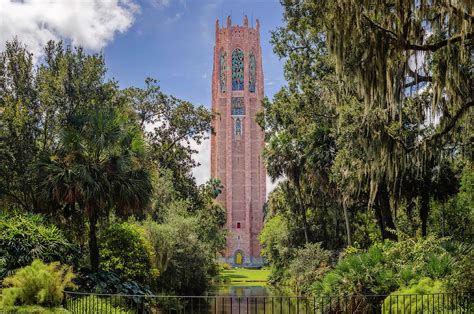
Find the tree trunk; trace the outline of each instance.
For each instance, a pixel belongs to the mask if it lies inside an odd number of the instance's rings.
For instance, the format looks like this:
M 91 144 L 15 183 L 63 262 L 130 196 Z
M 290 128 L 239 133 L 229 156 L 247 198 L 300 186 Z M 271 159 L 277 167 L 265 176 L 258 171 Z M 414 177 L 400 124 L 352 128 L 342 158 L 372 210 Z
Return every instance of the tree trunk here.
M 97 241 L 96 231 L 97 223 L 97 215 L 93 210 L 93 212 L 89 217 L 89 241 L 90 261 L 91 269 L 96 273 L 99 269 L 99 251 Z
M 297 195 L 299 200 L 299 206 L 302 217 L 303 223 L 303 227 L 305 239 L 305 243 L 309 243 L 308 228 L 307 224 L 306 209 L 304 204 L 300 186 L 299 177 L 295 175 L 295 186 L 297 191 Z
M 301 205 L 302 212 L 303 224 L 305 239 L 306 243 L 309 243 L 308 231 L 308 227 L 306 213 L 306 208 L 305 210 L 304 205 Z
M 396 227 L 393 220 L 388 192 L 386 191 L 385 187 L 380 187 L 377 197 L 377 204 L 379 212 L 379 223 L 381 228 L 382 238 L 397 241 L 398 237 L 393 231 L 396 230 Z
M 347 239 L 347 244 L 348 246 L 352 246 L 351 230 L 350 231 L 349 217 L 347 209 L 347 207 L 344 201 L 342 202 L 345 223 Z
M 427 234 L 427 222 L 429 210 L 429 195 L 427 191 L 423 190 L 421 197 L 420 212 L 422 235 L 424 238 Z
M 413 200 L 408 202 L 406 211 L 407 213 L 408 220 L 411 222 L 413 221 L 413 210 L 415 207 L 415 202 Z M 416 232 L 415 228 L 413 228 L 411 236 L 415 237 L 416 233 Z

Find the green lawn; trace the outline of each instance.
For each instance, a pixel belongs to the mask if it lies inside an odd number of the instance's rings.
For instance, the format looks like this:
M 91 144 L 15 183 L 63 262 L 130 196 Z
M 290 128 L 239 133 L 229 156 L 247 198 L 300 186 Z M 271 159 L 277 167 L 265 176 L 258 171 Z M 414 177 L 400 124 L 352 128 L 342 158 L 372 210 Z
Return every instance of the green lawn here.
M 220 276 L 220 280 L 230 284 L 237 283 L 239 284 L 244 283 L 256 283 L 254 282 L 262 283 L 267 282 L 270 271 L 269 269 L 254 269 L 238 268 L 234 268 L 230 270 L 225 270 L 221 271 Z

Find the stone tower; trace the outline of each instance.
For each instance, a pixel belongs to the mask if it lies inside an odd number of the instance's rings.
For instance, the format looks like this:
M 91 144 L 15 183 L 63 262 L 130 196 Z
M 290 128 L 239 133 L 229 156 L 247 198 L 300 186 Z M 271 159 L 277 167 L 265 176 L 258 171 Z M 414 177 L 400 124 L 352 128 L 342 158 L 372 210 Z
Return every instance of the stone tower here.
M 224 259 L 233 265 L 248 266 L 258 266 L 262 264 L 258 238 L 263 222 L 263 207 L 266 195 L 266 173 L 262 158 L 262 153 L 264 146 L 264 133 L 255 121 L 256 113 L 262 110 L 261 102 L 264 96 L 264 83 L 260 42 L 259 23 L 257 18 L 255 28 L 249 27 L 246 15 L 242 26 L 233 26 L 229 15 L 226 27 L 219 27 L 219 20 L 216 21 L 216 39 L 214 51 L 212 86 L 212 109 L 217 115 L 213 122 L 213 132 L 211 138 L 211 176 L 220 179 L 224 187 L 223 193 L 218 198 L 227 210 L 227 227 L 228 231 L 227 246 Z

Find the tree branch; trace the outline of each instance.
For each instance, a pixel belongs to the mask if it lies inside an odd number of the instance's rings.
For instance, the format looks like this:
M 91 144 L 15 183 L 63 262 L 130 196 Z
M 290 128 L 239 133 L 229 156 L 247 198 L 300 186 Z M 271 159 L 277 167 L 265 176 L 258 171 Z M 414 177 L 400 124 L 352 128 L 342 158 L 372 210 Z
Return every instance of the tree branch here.
M 470 33 L 465 35 L 466 36 L 460 35 L 454 36 L 448 39 L 443 40 L 433 44 L 423 45 L 412 44 L 407 41 L 405 42 L 404 47 L 405 49 L 421 51 L 431 51 L 433 52 L 438 50 L 450 44 L 462 41 L 463 39 L 465 40 L 474 39 L 474 33 Z
M 369 23 L 373 27 L 381 31 L 387 35 L 390 39 L 402 44 L 401 48 L 409 50 L 426 51 L 430 51 L 434 52 L 450 44 L 459 42 L 463 40 L 467 40 L 474 39 L 474 33 L 469 33 L 465 35 L 459 35 L 437 42 L 433 44 L 421 45 L 411 43 L 394 32 L 378 24 L 372 20 L 367 16 L 364 13 L 363 16 Z
M 363 16 L 369 23 L 369 24 L 387 34 L 392 36 L 390 36 L 392 39 L 397 41 L 399 37 L 396 33 L 390 30 L 383 27 L 375 22 L 366 15 L 364 13 Z
M 430 77 L 421 77 L 423 78 L 416 79 L 408 83 L 407 83 L 402 87 L 407 88 L 408 88 L 419 84 L 423 82 L 432 82 L 432 78 Z
M 463 105 L 455 114 L 448 123 L 443 129 L 443 130 L 439 132 L 434 134 L 429 138 L 425 141 L 431 141 L 437 139 L 441 137 L 447 133 L 455 126 L 457 121 L 469 110 L 469 108 L 474 106 L 474 101 L 470 101 Z
M 404 87 L 405 88 L 406 88 L 417 85 L 422 82 L 432 82 L 432 78 L 431 76 L 427 76 L 421 75 L 410 69 L 409 65 L 407 68 L 409 70 L 407 71 L 411 78 L 413 78 L 413 81 L 405 84 Z
M 470 108 L 474 106 L 474 101 L 471 101 L 464 104 L 454 115 L 444 127 L 441 131 L 437 132 L 423 141 L 419 142 L 415 145 L 409 146 L 402 140 L 398 137 L 394 137 L 388 132 L 387 132 L 389 136 L 400 144 L 406 152 L 410 152 L 420 147 L 422 144 L 436 140 L 440 138 L 446 134 L 454 128 L 458 120 L 463 117 L 463 116 Z
M 450 9 L 451 8 L 452 11 L 462 16 L 463 16 L 464 19 L 470 20 L 474 20 L 474 16 L 471 15 L 467 12 L 462 9 L 457 7 L 450 2 L 449 3 L 448 5 Z

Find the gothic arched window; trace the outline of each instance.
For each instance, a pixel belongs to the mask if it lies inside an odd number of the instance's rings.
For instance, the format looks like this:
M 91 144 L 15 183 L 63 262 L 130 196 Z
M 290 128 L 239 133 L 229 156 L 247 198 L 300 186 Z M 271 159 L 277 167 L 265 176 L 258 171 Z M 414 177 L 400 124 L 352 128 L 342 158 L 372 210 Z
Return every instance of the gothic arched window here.
M 256 59 L 254 54 L 252 53 L 251 52 L 249 59 L 249 91 L 251 92 L 255 92 L 256 73 Z
M 227 70 L 226 66 L 227 66 L 226 62 L 227 58 L 227 55 L 225 51 L 221 51 L 220 56 L 220 66 L 219 70 L 220 76 L 220 91 L 223 93 L 225 93 L 227 89 L 227 78 L 226 74 Z
M 240 118 L 236 118 L 235 121 L 235 136 L 236 138 L 240 138 L 242 134 L 242 122 Z
M 232 90 L 243 90 L 244 88 L 244 55 L 242 50 L 238 48 L 233 51 L 232 56 Z
M 244 98 L 242 97 L 232 97 L 231 102 L 231 114 L 232 116 L 245 115 Z

